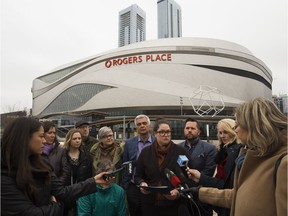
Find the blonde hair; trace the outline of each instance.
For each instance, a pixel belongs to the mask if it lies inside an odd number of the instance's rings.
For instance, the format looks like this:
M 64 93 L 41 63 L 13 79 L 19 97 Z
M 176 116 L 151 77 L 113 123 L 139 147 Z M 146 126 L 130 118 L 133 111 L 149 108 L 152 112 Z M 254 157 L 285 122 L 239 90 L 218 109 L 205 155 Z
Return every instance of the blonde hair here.
M 69 150 L 70 148 L 72 138 L 75 133 L 80 133 L 81 136 L 81 131 L 78 129 L 73 129 L 75 128 L 71 129 L 70 129 L 66 135 L 65 142 L 64 140 L 63 148 Z M 81 144 L 82 146 L 82 143 Z
M 227 142 L 224 146 L 229 145 L 231 143 L 235 142 L 235 140 L 238 144 L 240 142 L 237 139 L 237 135 L 234 129 L 236 124 L 235 121 L 236 120 L 225 118 L 227 119 L 223 119 L 218 122 L 217 127 L 218 133 L 217 131 L 218 141 L 217 149 L 220 149 L 220 146 L 222 143 L 219 133 L 220 128 L 225 131 L 230 135 L 231 139 L 228 144 Z
M 247 143 L 244 143 L 249 147 L 256 147 L 259 152 L 259 156 L 263 156 L 274 152 L 278 150 L 282 145 L 287 145 L 287 118 L 278 108 L 275 103 L 270 100 L 263 98 L 257 98 L 247 102 L 246 102 L 237 107 L 235 111 L 236 120 L 239 126 L 243 129 L 247 131 Z

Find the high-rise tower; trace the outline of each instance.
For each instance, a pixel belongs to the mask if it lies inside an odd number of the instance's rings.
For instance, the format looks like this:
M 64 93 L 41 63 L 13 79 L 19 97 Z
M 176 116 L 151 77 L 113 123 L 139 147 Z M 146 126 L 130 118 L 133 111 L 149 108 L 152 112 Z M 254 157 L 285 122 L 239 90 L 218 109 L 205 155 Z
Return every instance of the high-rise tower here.
M 157 0 L 158 16 L 158 38 L 167 38 L 178 37 L 182 37 L 182 18 L 181 7 L 173 0 Z
M 134 4 L 129 7 L 119 12 L 119 41 L 118 43 L 119 47 L 120 47 L 137 42 L 144 41 L 146 40 L 146 14 L 138 5 Z

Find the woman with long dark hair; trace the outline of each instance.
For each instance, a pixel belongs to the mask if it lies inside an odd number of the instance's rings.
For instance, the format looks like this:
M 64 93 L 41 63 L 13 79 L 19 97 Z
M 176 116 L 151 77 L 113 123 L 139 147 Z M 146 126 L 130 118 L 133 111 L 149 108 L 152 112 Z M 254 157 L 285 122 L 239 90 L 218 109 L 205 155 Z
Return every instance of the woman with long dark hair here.
M 99 174 L 73 186 L 63 187 L 54 173 L 50 164 L 44 161 L 41 156 L 45 142 L 44 135 L 44 130 L 42 124 L 36 119 L 28 117 L 21 117 L 12 122 L 5 128 L 2 139 L 1 146 L 1 215 L 49 215 L 53 216 L 62 215 L 64 208 L 62 204 L 63 201 L 72 201 L 80 197 L 97 191 L 96 187 L 96 183 L 105 183 L 102 177 L 104 173 Z

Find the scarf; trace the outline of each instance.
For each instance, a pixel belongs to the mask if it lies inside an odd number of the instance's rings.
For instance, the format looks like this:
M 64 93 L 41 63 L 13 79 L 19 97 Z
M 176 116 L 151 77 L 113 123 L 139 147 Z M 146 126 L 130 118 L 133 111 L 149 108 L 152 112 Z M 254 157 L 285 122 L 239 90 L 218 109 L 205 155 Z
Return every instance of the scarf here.
M 101 160 L 99 159 L 104 159 L 106 158 L 110 160 L 111 161 L 113 161 L 116 149 L 116 143 L 114 143 L 108 146 L 104 146 L 103 143 L 100 143 L 99 146 L 100 151 L 99 152 L 98 159 Z
M 168 145 L 164 146 L 160 146 L 156 140 L 153 144 L 155 148 L 156 155 L 158 162 L 159 173 L 163 166 L 163 164 L 164 162 L 168 152 L 169 151 L 172 144 L 171 145 L 171 140 L 170 143 Z M 155 201 L 156 201 L 155 205 L 157 206 L 161 204 L 161 202 L 165 200 L 166 198 L 161 194 L 160 193 L 156 193 Z M 161 182 L 160 181 L 156 184 L 159 186 L 161 186 Z
M 170 143 L 168 145 L 164 146 L 160 146 L 157 141 L 154 142 L 154 146 L 156 151 L 156 156 L 158 160 L 158 164 L 160 171 L 163 165 L 163 163 L 169 150 L 171 146 L 171 140 Z
M 48 156 L 49 154 L 50 156 L 50 154 L 54 148 L 55 144 L 56 143 L 50 144 L 46 143 L 44 144 L 43 153 Z

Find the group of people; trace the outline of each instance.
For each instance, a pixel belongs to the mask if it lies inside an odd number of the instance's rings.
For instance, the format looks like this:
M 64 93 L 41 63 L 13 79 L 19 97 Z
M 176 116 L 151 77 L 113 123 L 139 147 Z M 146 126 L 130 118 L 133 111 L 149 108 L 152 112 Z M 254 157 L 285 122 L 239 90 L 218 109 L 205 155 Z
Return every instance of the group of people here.
M 56 134 L 56 126 L 50 121 L 41 123 L 37 120 L 29 117 L 18 118 L 5 128 L 1 141 L 1 215 L 97 215 L 110 216 L 114 215 L 125 216 L 162 216 L 191 215 L 212 216 L 214 210 L 219 216 L 266 215 L 287 215 L 287 118 L 272 101 L 260 97 L 237 106 L 234 119 L 224 118 L 217 123 L 218 141 L 217 146 L 200 139 L 201 123 L 191 118 L 186 119 L 184 129 L 185 141 L 176 145 L 172 140 L 172 132 L 169 122 L 163 119 L 156 120 L 152 128 L 149 116 L 141 114 L 135 117 L 134 122 L 138 134 L 122 143 L 116 142 L 111 128 L 104 126 L 98 130 L 98 141 L 89 135 L 89 123 L 83 120 L 76 123 L 75 128 L 68 131 L 63 147 L 59 144 Z M 133 166 L 131 172 L 124 169 L 111 177 L 105 178 L 111 172 L 130 162 Z M 178 163 L 185 157 L 185 163 Z

